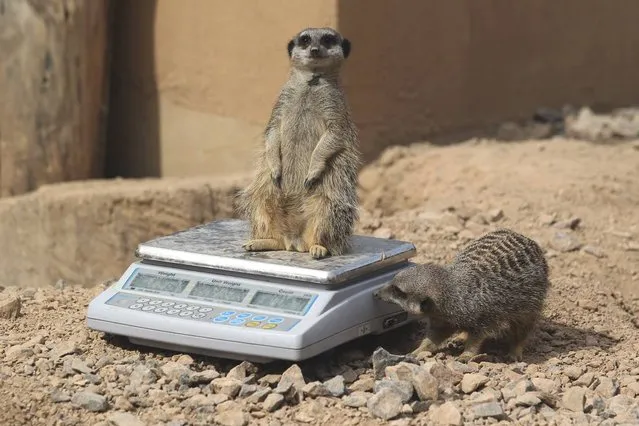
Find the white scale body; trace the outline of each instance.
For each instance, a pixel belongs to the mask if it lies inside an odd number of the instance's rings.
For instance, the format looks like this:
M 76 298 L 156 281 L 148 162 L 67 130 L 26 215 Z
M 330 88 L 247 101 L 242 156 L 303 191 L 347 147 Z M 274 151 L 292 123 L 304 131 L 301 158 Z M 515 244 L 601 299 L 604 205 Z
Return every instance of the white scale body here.
M 140 244 L 135 254 L 140 260 L 130 265 L 119 280 L 90 302 L 88 309 L 87 324 L 92 329 L 111 334 L 126 336 L 132 343 L 182 352 L 188 352 L 217 357 L 266 363 L 275 359 L 297 361 L 313 357 L 339 345 L 368 334 L 379 334 L 406 324 L 416 319 L 395 305 L 374 299 L 373 291 L 389 282 L 392 277 L 403 268 L 414 266 L 408 261 L 416 252 L 413 243 L 356 235 L 352 237 L 352 249 L 348 254 L 315 260 L 309 254 L 284 251 L 262 252 L 247 252 L 240 246 L 249 238 L 248 223 L 234 219 L 216 221 Z

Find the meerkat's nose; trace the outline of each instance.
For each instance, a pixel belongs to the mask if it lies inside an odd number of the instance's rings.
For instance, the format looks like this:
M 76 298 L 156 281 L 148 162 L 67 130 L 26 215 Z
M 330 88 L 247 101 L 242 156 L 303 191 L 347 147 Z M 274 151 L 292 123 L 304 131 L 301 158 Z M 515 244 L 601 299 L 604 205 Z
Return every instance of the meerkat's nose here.
M 311 55 L 314 56 L 314 57 L 319 55 L 319 48 L 317 47 L 311 47 L 310 50 Z

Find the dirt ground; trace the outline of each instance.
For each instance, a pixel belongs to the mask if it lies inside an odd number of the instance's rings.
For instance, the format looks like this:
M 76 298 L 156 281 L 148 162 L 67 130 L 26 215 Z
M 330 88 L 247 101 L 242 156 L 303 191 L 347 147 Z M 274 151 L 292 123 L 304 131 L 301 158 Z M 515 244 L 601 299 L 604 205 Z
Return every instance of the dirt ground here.
M 43 289 L 4 289 L 6 295 L 17 292 L 23 300 L 20 317 L 0 320 L 0 424 L 11 425 L 249 425 L 338 424 L 345 425 L 500 424 L 639 424 L 639 141 L 600 144 L 558 138 L 507 143 L 476 139 L 456 146 L 437 147 L 426 144 L 391 148 L 361 173 L 362 217 L 358 232 L 413 241 L 419 251 L 415 261 L 448 261 L 468 241 L 495 227 L 509 227 L 536 239 L 546 251 L 551 270 L 552 287 L 542 321 L 531 340 L 521 363 L 505 363 L 492 355 L 467 364 L 456 363 L 454 350 L 414 361 L 409 359 L 383 371 L 384 351 L 373 352 L 380 346 L 393 354 L 404 354 L 412 348 L 422 329 L 419 323 L 380 338 L 368 337 L 298 365 L 287 363 L 258 366 L 136 347 L 85 328 L 87 302 L 102 289 L 52 287 Z

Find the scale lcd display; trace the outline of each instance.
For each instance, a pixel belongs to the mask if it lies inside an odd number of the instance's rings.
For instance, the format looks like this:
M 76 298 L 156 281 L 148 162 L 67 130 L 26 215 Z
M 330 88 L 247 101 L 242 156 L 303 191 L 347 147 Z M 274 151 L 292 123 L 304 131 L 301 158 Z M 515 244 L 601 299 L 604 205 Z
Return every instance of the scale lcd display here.
M 181 293 L 188 284 L 190 280 L 177 279 L 159 275 L 142 273 L 138 273 L 132 281 L 129 286 L 136 289 L 146 289 L 150 290 L 174 293 Z
M 190 293 L 191 296 L 207 299 L 228 302 L 234 302 L 238 303 L 242 302 L 249 291 L 248 289 L 227 287 L 203 282 L 198 282 Z
M 301 313 L 309 301 L 310 297 L 293 296 L 267 292 L 257 291 L 251 301 L 252 305 L 284 310 Z

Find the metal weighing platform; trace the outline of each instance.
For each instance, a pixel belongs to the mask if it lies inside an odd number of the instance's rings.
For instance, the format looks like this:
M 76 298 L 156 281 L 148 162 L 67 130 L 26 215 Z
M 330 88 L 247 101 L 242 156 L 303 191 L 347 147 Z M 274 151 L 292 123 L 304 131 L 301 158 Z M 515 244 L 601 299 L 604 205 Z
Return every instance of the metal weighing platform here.
M 413 265 L 409 260 L 416 252 L 414 245 L 407 242 L 356 235 L 352 237 L 352 249 L 348 254 L 315 260 L 307 253 L 282 251 L 260 252 L 246 252 L 241 246 L 249 237 L 248 222 L 230 219 L 215 221 L 138 245 L 136 256 L 141 259 L 130 265 L 119 280 L 94 299 L 88 306 L 87 325 L 94 330 L 128 337 L 131 342 L 142 345 L 225 358 L 263 362 L 279 359 L 297 361 L 312 357 L 346 342 L 368 334 L 379 334 L 415 320 L 399 307 L 373 298 L 373 291 L 387 283 L 399 270 Z

